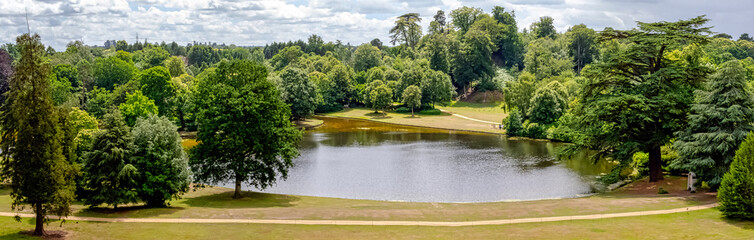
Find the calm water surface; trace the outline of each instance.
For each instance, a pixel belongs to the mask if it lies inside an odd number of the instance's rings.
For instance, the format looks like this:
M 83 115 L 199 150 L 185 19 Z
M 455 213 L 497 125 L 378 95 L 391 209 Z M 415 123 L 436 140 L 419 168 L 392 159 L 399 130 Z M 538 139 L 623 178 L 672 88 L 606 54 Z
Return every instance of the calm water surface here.
M 591 164 L 583 156 L 568 160 L 558 161 L 553 157 L 557 143 L 527 140 L 515 140 L 496 135 L 475 134 L 383 124 L 367 121 L 326 118 L 324 126 L 306 132 L 300 146 L 300 157 L 295 159 L 287 180 L 279 180 L 277 184 L 263 192 L 315 196 L 360 199 L 436 202 L 480 202 L 575 197 L 591 193 L 594 176 L 607 171 L 608 167 L 604 164 Z

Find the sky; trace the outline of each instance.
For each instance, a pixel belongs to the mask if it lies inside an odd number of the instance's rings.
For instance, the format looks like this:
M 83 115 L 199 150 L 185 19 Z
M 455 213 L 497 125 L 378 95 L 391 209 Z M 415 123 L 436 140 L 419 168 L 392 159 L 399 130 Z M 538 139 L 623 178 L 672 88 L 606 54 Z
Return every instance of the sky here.
M 131 43 L 136 40 L 154 42 L 176 42 L 182 45 L 195 41 L 234 44 L 241 46 L 261 46 L 274 41 L 305 40 L 310 34 L 317 34 L 327 41 L 339 40 L 356 45 L 378 38 L 385 43 L 389 42 L 389 31 L 398 15 L 411 12 L 418 12 L 423 19 L 421 23 L 425 31 L 437 9 L 448 13 L 454 9 L 465 6 L 480 8 L 488 13 L 496 5 L 515 12 L 519 28 L 527 28 L 542 16 L 551 16 L 558 31 L 563 33 L 571 26 L 582 23 L 597 30 L 607 27 L 618 29 L 630 29 L 636 26 L 636 22 L 674 21 L 706 14 L 714 31 L 731 34 L 736 39 L 742 33 L 754 33 L 754 0 L 491 0 L 412 0 L 408 1 L 388 0 L 356 0 L 346 1 L 324 0 L 304 0 L 284 1 L 272 0 L 252 1 L 230 0 L 9 0 L 0 0 L 0 43 L 15 42 L 15 37 L 30 30 L 39 34 L 45 44 L 62 51 L 66 44 L 75 40 L 82 40 L 88 45 L 103 45 L 106 40 L 125 40 Z M 26 22 L 27 13 L 29 21 L 28 29 Z

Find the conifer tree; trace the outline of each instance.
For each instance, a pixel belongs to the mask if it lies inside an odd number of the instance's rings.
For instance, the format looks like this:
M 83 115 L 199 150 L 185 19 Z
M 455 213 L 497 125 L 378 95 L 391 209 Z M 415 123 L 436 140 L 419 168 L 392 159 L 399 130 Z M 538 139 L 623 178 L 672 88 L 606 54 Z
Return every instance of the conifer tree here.
M 679 158 L 672 163 L 671 167 L 686 170 L 693 172 L 713 189 L 717 188 L 732 161 L 736 149 L 750 131 L 754 130 L 751 124 L 754 119 L 754 100 L 747 87 L 747 82 L 745 78 L 745 70 L 737 59 L 722 64 L 721 68 L 708 79 L 706 91 L 696 91 L 697 103 L 692 105 L 688 126 L 684 131 L 678 132 L 678 138 L 674 145 L 679 154 Z
M 754 220 L 754 135 L 748 133 L 748 135 L 737 151 L 730 167 L 730 171 L 724 175 L 718 194 L 718 199 L 720 203 L 720 209 L 724 216 L 731 218 Z

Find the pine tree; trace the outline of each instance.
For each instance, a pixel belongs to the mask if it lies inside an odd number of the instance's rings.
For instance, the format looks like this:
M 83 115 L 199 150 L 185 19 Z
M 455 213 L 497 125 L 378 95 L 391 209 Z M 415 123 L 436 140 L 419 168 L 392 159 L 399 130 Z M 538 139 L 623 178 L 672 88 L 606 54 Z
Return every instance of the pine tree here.
M 36 224 L 34 235 L 44 235 L 44 224 L 48 219 L 48 213 L 66 217 L 70 212 L 70 203 L 74 198 L 75 184 L 74 179 L 76 170 L 64 153 L 71 153 L 66 130 L 60 126 L 61 118 L 60 112 L 54 108 L 51 94 L 49 78 L 52 69 L 44 58 L 45 48 L 38 35 L 25 34 L 17 38 L 17 43 L 20 48 L 21 56 L 16 67 L 16 71 L 9 82 L 10 88 L 0 116 L 0 121 L 2 160 L 0 160 L 0 175 L 10 181 L 12 205 L 13 210 L 22 210 L 26 204 L 31 205 L 36 217 Z
M 723 178 L 718 193 L 718 199 L 720 203 L 720 209 L 724 216 L 731 218 L 754 220 L 754 135 L 748 134 L 745 140 L 737 151 L 730 167 L 730 172 L 726 173 Z
M 690 171 L 696 173 L 700 180 L 707 182 L 712 189 L 717 189 L 732 160 L 737 147 L 744 139 L 749 131 L 754 130 L 751 124 L 754 119 L 754 100 L 747 88 L 747 82 L 745 78 L 745 70 L 736 59 L 722 64 L 721 68 L 708 79 L 707 91 L 696 91 L 697 103 L 693 104 L 689 118 L 689 126 L 683 131 L 678 133 L 678 138 L 673 147 L 679 152 L 679 158 L 672 163 L 671 167 Z
M 136 190 L 134 189 L 137 170 L 129 161 L 130 152 L 129 148 L 133 141 L 130 129 L 126 124 L 124 119 L 119 111 L 115 110 L 105 115 L 104 120 L 104 125 L 106 130 L 98 132 L 95 137 L 92 146 L 92 151 L 84 153 L 82 157 L 84 165 L 85 179 L 85 185 L 89 193 L 85 200 L 85 204 L 91 206 L 97 206 L 103 204 L 107 204 L 116 207 L 121 204 L 134 203 L 138 201 Z

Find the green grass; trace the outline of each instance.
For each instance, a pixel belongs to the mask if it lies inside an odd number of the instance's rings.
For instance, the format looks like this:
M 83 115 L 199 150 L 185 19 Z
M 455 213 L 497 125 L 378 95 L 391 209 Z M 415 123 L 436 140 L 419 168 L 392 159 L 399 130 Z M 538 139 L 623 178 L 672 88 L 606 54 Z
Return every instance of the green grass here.
M 325 116 L 340 117 L 363 119 L 388 123 L 407 125 L 412 126 L 438 128 L 452 130 L 470 131 L 490 133 L 502 133 L 503 131 L 496 128 L 493 128 L 491 124 L 478 122 L 456 117 L 446 113 L 438 115 L 417 115 L 413 118 L 410 113 L 401 113 L 389 112 L 383 116 L 382 112 L 375 114 L 373 110 L 366 108 L 350 108 L 337 112 L 324 114 Z
M 451 112 L 469 117 L 486 121 L 497 122 L 501 122 L 503 118 L 507 116 L 507 113 L 504 111 L 502 102 L 494 103 L 472 103 L 460 101 L 454 101 L 448 106 L 437 106 L 437 108 L 445 110 Z
M 583 220 L 556 222 L 466 227 L 425 227 L 403 226 L 352 226 L 306 225 L 240 224 L 151 223 L 123 223 L 67 222 L 60 227 L 59 223 L 52 223 L 47 226 L 47 230 L 65 230 L 69 239 L 750 239 L 754 238 L 754 223 L 729 220 L 721 218 L 719 211 L 711 209 L 685 213 L 593 220 Z M 29 237 L 19 233 L 33 228 L 33 221 L 26 219 L 19 224 L 8 217 L 0 217 L 0 239 L 29 239 Z

